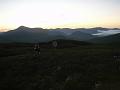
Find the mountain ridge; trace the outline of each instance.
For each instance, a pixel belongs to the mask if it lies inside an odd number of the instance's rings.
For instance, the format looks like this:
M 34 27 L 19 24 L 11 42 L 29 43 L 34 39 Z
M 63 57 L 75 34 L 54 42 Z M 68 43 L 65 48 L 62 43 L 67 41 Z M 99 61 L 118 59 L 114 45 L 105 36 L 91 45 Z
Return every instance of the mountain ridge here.
M 96 36 L 91 34 L 93 34 L 98 33 L 98 29 L 100 29 L 104 31 L 105 30 L 109 30 L 106 28 L 99 27 L 88 29 L 83 28 L 77 29 L 71 29 L 67 28 L 59 29 L 51 29 L 35 28 L 30 28 L 25 26 L 21 26 L 17 28 L 16 29 L 5 32 L 0 34 L 0 42 L 24 42 L 28 43 L 26 42 L 30 43 L 41 42 L 46 42 L 58 39 L 66 39 L 70 40 L 85 41 L 94 40 L 95 37 L 95 39 L 99 37 Z

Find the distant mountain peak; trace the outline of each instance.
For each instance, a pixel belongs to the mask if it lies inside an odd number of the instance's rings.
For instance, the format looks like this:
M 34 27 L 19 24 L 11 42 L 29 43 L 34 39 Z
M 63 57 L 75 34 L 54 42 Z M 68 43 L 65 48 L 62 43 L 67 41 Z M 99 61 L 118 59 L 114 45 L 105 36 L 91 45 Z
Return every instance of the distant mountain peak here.
M 16 29 L 19 30 L 29 29 L 29 27 L 24 26 L 20 26 Z

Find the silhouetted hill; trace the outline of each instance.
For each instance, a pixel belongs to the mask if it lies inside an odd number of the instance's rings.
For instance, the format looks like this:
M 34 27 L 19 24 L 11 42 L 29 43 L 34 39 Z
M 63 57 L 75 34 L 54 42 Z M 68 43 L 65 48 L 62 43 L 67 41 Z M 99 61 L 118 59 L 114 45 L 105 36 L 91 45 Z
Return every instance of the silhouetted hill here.
M 101 37 L 95 38 L 90 40 L 91 42 L 96 43 L 114 43 L 112 44 L 116 43 L 120 43 L 120 33 L 118 34 L 112 35 Z
M 100 27 L 87 29 L 85 28 L 72 29 L 66 28 L 58 29 L 60 28 L 56 29 L 51 29 L 35 28 L 31 28 L 23 26 L 21 26 L 16 29 L 1 33 L 0 36 L 0 43 L 16 42 L 29 43 L 43 42 L 47 42 L 58 39 L 64 39 L 73 40 L 84 41 L 92 39 L 97 37 L 97 35 L 93 35 L 93 34 L 97 34 L 100 33 L 99 30 L 102 31 L 103 29 L 103 31 L 107 30 L 106 31 L 110 29 L 108 28 L 104 28 Z M 112 30 L 117 30 L 115 29 L 120 30 L 116 28 L 115 28 Z M 103 33 L 104 35 L 104 32 Z
M 87 29 L 83 30 L 85 29 L 81 30 L 80 31 L 84 33 L 91 34 L 91 35 L 99 32 L 97 31 L 99 30 L 93 30 Z
M 65 36 L 67 35 L 63 32 L 59 30 L 49 30 L 48 33 L 49 35 L 54 36 Z
M 88 40 L 96 37 L 90 34 L 79 31 L 77 31 L 75 32 L 70 35 L 69 36 L 68 38 L 72 40 L 73 40 L 83 41 Z
M 9 32 L 5 32 L 0 36 L 6 40 L 10 39 L 9 40 L 9 41 L 14 42 L 24 42 L 29 43 L 36 42 L 40 41 L 38 42 L 43 42 L 48 40 L 49 36 L 47 32 L 47 30 L 44 30 L 40 28 L 30 28 L 22 26 L 20 26 L 20 27 L 14 30 L 8 31 Z
M 71 47 L 76 47 L 82 45 L 90 45 L 92 44 L 84 41 L 82 41 L 70 40 L 58 39 L 56 40 L 51 41 L 48 43 L 53 43 L 51 42 L 56 41 L 58 45 L 57 47 L 59 48 L 63 48 L 68 47 L 66 48 Z
M 81 41 L 79 40 L 87 40 L 87 39 L 92 37 L 92 35 L 87 34 L 79 31 L 79 33 L 76 29 L 75 31 L 70 29 L 64 29 L 66 30 L 62 29 L 59 30 L 55 29 L 56 30 L 49 29 L 35 28 L 31 28 L 23 26 L 18 27 L 17 29 L 8 31 L 9 32 L 5 32 L 0 35 L 1 38 L 4 38 L 4 41 L 3 39 L 1 40 L 0 41 L 3 42 L 3 41 L 6 42 L 22 42 L 29 43 L 42 42 L 46 42 L 58 39 L 66 39 L 77 40 Z M 72 35 L 69 35 L 70 33 Z M 67 34 L 68 32 L 69 34 Z

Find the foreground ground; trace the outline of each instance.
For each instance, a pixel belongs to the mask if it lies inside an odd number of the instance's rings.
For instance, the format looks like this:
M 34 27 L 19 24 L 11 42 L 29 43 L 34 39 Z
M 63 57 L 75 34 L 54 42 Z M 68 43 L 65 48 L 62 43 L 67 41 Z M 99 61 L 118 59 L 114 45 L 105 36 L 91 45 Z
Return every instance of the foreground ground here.
M 5 90 L 3 89 L 12 90 L 120 90 L 120 66 L 119 68 L 120 62 L 120 56 L 119 58 L 120 51 L 120 47 L 116 46 L 102 45 L 90 45 L 82 46 L 67 48 L 41 48 L 41 54 L 39 55 L 34 55 L 33 45 L 29 44 L 5 45 L 2 44 L 0 47 L 0 90 Z

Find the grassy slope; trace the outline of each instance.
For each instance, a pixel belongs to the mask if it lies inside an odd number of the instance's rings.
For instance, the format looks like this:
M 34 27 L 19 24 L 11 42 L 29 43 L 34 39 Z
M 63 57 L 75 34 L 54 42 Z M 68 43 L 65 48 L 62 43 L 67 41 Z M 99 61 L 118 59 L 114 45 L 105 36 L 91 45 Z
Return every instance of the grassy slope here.
M 30 45 L 26 46 L 18 47 L 19 45 L 16 47 L 12 47 L 6 48 L 8 49 L 2 47 L 3 51 L 1 52 L 5 52 L 4 51 L 9 54 L 4 54 L 0 59 L 0 89 L 25 90 L 37 90 L 35 89 L 44 90 L 120 90 L 120 72 L 118 69 L 119 62 L 114 58 L 113 57 L 115 52 L 120 52 L 120 48 L 119 47 L 105 46 L 100 45 L 88 46 L 82 46 L 71 48 L 55 49 L 51 48 L 47 49 L 43 48 L 41 50 L 41 55 L 37 56 L 34 56 L 33 47 Z M 95 81 L 99 81 L 101 85 L 97 88 L 95 88 Z

